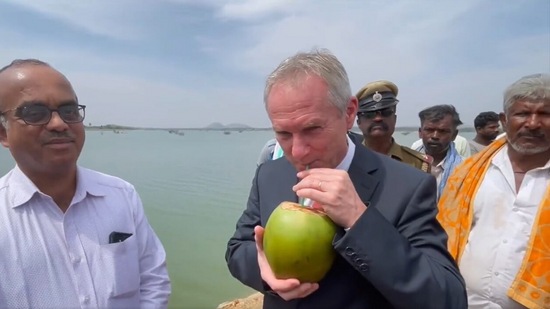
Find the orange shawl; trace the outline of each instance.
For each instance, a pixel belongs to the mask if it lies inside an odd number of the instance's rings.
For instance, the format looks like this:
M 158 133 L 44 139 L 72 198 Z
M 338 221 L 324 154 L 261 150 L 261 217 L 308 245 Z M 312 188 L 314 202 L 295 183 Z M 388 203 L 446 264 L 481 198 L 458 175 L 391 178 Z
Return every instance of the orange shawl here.
M 448 234 L 448 250 L 458 263 L 466 246 L 473 219 L 474 209 L 473 203 L 475 196 L 493 157 L 506 143 L 506 139 L 502 138 L 493 142 L 477 155 L 467 158 L 462 164 L 458 166 L 448 180 L 438 204 L 439 211 L 438 219 Z M 533 224 L 530 237 L 521 266 L 507 294 L 517 302 L 529 308 L 535 309 L 550 308 L 550 185 L 544 195 Z

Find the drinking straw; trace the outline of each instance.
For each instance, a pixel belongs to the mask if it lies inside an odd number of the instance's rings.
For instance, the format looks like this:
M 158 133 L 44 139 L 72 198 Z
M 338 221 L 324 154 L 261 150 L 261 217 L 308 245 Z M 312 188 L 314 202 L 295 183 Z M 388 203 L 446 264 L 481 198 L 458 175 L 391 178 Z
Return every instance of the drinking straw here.
M 299 200 L 299 204 L 303 207 L 307 207 L 307 204 L 306 206 L 305 201 L 306 199 L 302 197 L 300 197 Z M 308 170 L 309 169 L 309 165 L 306 165 L 306 169 L 304 170 Z

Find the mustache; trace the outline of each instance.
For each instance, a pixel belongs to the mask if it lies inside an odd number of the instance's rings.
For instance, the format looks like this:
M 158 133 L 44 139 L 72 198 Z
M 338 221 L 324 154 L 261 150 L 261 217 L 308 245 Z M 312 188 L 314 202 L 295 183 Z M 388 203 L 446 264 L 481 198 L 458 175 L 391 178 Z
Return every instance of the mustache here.
M 66 131 L 62 132 L 50 132 L 43 138 L 43 142 L 47 143 L 53 140 L 60 139 L 66 139 L 73 140 L 75 139 L 75 135 L 70 132 Z
M 543 132 L 539 131 L 520 131 L 519 133 L 518 131 L 517 137 L 525 137 L 538 138 L 542 138 L 546 135 Z
M 373 130 L 373 129 L 378 127 L 385 131 L 388 131 L 389 129 L 388 125 L 386 123 L 382 122 L 378 123 L 374 123 L 369 126 L 368 130 L 369 132 Z
M 443 143 L 439 142 L 430 141 L 426 143 L 426 146 L 433 147 L 443 147 Z

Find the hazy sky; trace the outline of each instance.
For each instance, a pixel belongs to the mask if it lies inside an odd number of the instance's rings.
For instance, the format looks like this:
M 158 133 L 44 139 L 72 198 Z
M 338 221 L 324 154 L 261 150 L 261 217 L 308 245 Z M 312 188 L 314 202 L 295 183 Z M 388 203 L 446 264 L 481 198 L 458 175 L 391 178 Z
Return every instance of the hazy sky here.
M 522 75 L 550 71 L 550 0 L 472 0 L 450 1 L 427 0 L 415 1 L 359 0 L 355 1 L 289 0 L 129 0 L 0 0 L 0 67 L 17 58 L 38 58 L 48 62 L 61 71 L 71 80 L 82 104 L 88 105 L 86 123 L 158 127 L 203 127 L 213 122 L 240 123 L 264 127 L 270 126 L 262 100 L 265 77 L 287 56 L 316 47 L 328 48 L 341 60 L 348 72 L 353 92 L 372 80 L 389 79 L 399 86 L 398 125 L 418 125 L 417 113 L 424 107 L 444 103 L 456 106 L 464 122 L 470 126 L 478 112 L 490 110 L 501 111 L 503 89 Z

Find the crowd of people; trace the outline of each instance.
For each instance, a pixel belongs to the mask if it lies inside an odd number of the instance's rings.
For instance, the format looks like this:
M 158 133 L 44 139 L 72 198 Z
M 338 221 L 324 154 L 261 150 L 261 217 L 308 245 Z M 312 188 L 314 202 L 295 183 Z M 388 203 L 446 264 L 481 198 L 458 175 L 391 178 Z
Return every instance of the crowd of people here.
M 500 132 L 500 124 L 499 115 L 493 111 L 481 112 L 474 120 L 475 136 L 472 140 L 468 140 L 459 134 L 459 126 L 463 124 L 458 113 L 453 105 L 435 105 L 424 109 L 419 112 L 420 123 L 418 131 L 419 137 L 410 147 L 399 145 L 393 137 L 397 122 L 398 87 L 392 81 L 382 80 L 368 83 L 354 95 L 359 101 L 356 123 L 362 134 L 357 137 L 362 145 L 378 153 L 383 154 L 424 171 L 432 174 L 436 179 L 438 187 L 437 196 L 441 195 L 448 178 L 456 166 L 466 158 L 479 152 L 496 139 Z M 258 166 L 266 161 L 280 158 L 285 154 L 275 138 L 267 141 L 261 150 L 257 163 Z
M 468 142 L 458 134 L 462 121 L 453 105 L 434 105 L 419 112 L 419 141 L 410 147 L 397 144 L 393 136 L 397 120 L 398 86 L 389 81 L 370 82 L 353 95 L 345 68 L 330 51 L 320 49 L 293 55 L 280 63 L 265 81 L 264 104 L 276 136 L 262 150 L 246 206 L 227 245 L 225 256 L 230 273 L 244 284 L 264 294 L 263 308 L 283 309 L 288 308 L 550 308 L 550 74 L 536 74 L 522 77 L 505 89 L 502 112 L 481 112 L 474 121 L 477 136 Z M 44 62 L 32 59 L 15 61 L 0 70 L 0 143 L 10 151 L 17 165 L 0 179 L 0 274 L 0 308 L 166 308 L 171 291 L 164 248 L 146 218 L 140 198 L 133 186 L 124 180 L 79 166 L 77 162 L 85 140 L 84 120 L 85 111 L 66 76 Z M 283 201 L 296 201 L 300 198 L 314 200 L 338 227 L 332 244 L 337 256 L 331 269 L 320 282 L 301 282 L 293 278 L 276 278 L 263 252 L 263 230 L 273 210 Z M 363 134 L 350 132 L 356 123 Z

